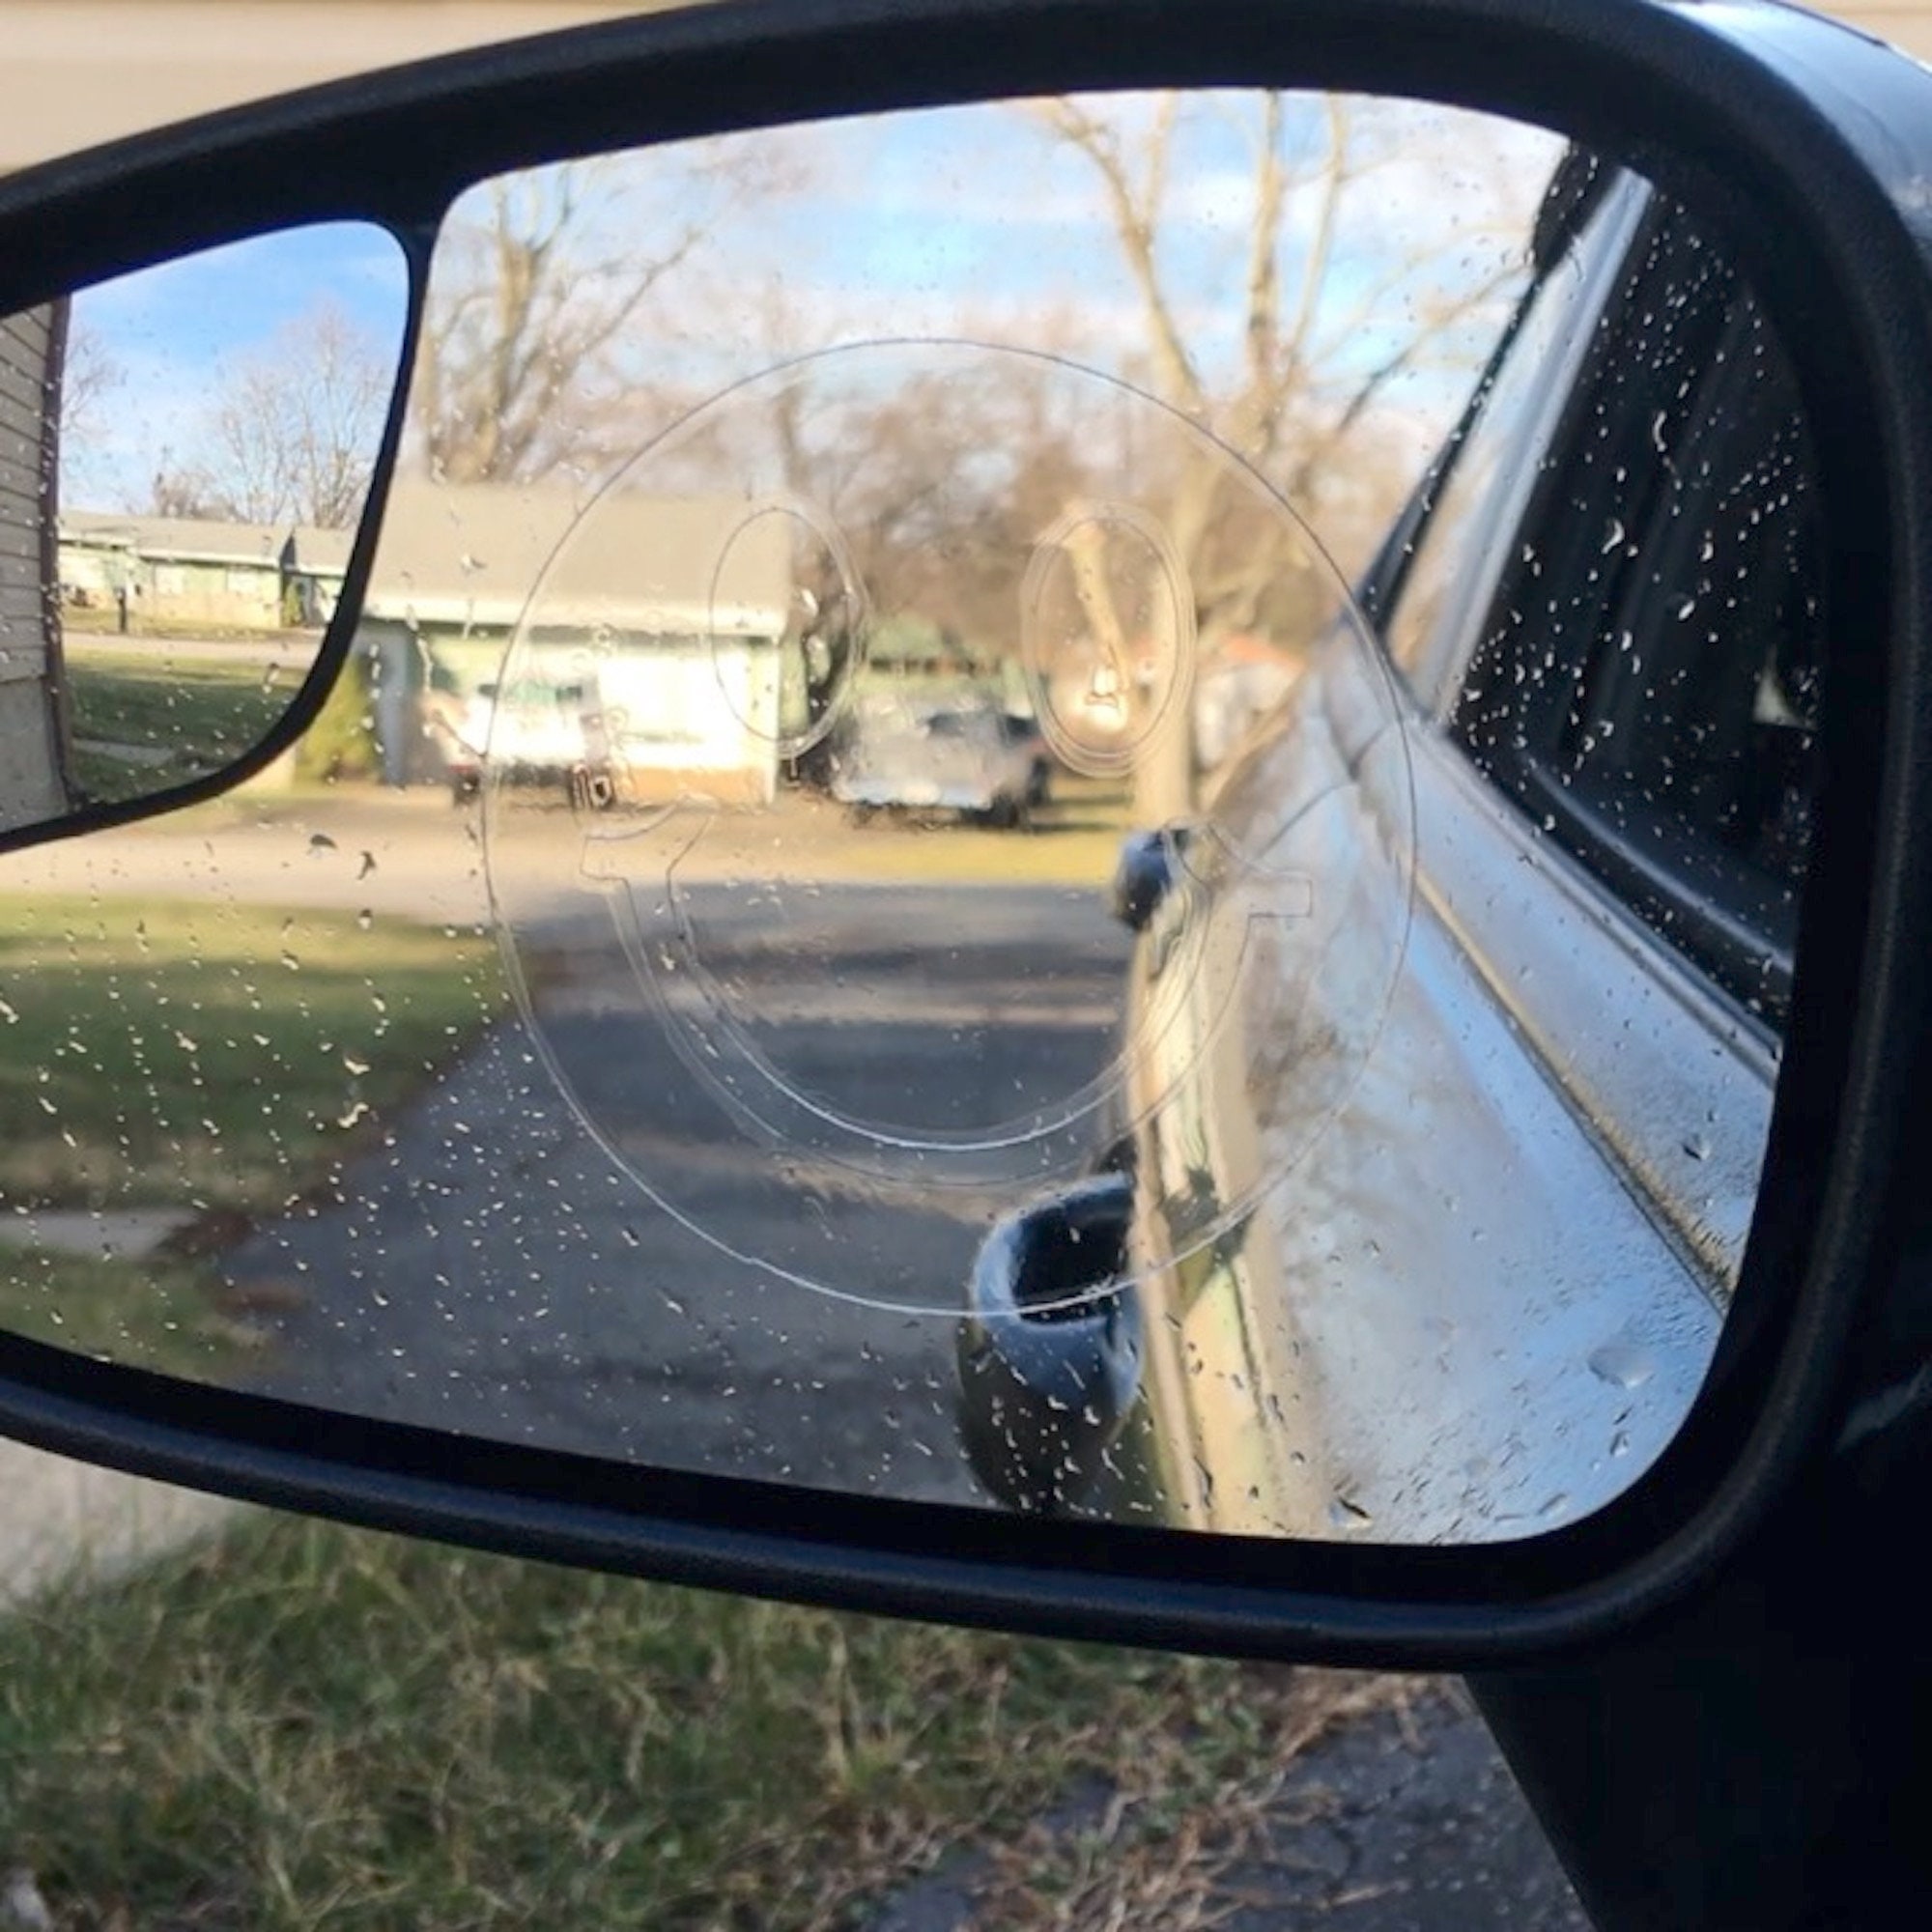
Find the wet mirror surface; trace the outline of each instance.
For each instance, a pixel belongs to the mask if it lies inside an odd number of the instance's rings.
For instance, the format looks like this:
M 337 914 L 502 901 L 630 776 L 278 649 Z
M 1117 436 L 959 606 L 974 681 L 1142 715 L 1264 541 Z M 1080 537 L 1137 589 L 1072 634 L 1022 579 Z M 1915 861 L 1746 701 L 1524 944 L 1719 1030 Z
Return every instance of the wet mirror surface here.
M 154 824 L 0 860 L 0 1055 L 8 1323 L 120 1361 L 494 1437 L 846 1491 L 1252 1533 L 1430 1543 L 1520 1537 L 1588 1515 L 1643 1473 L 1690 1410 L 1735 1284 L 1764 1152 L 1805 842 L 1820 623 L 1804 439 L 1777 352 L 1717 248 L 1646 189 L 1533 130 L 1396 101 L 1207 94 L 999 103 L 606 156 L 477 186 L 439 238 L 404 448 L 349 669 L 291 769 Z
M 220 772 L 257 748 L 280 721 L 309 672 L 341 590 L 396 380 L 406 300 L 404 262 L 388 234 L 344 222 L 258 238 L 128 274 L 0 322 L 0 403 L 7 414 L 0 525 L 6 558 L 0 624 L 0 831 L 65 818 L 93 805 L 131 803 Z

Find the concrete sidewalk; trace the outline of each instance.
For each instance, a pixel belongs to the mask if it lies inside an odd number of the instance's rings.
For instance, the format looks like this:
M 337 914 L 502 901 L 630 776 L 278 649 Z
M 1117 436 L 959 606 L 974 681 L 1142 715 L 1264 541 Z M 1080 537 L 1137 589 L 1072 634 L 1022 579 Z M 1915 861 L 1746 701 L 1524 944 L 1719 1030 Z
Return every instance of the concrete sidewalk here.
M 0 1437 L 0 1610 L 76 1570 L 107 1576 L 214 1526 L 234 1506 L 224 1500 L 70 1461 Z

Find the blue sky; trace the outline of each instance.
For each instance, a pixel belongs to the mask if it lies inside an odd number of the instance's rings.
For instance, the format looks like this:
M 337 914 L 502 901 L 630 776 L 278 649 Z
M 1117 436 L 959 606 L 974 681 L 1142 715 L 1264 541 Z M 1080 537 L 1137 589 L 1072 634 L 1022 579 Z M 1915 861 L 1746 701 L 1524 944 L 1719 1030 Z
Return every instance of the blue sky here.
M 773 145 L 804 180 L 787 194 L 733 207 L 709 236 L 710 271 L 719 290 L 778 289 L 796 341 L 773 344 L 770 313 L 714 306 L 685 337 L 727 381 L 775 346 L 802 352 L 854 336 L 996 332 L 1001 339 L 1070 354 L 1112 371 L 1148 346 L 1146 312 L 1113 231 L 1096 171 L 1021 103 L 918 112 L 793 131 Z M 1351 103 L 1356 147 L 1384 151 L 1383 165 L 1350 193 L 1322 291 L 1322 324 L 1331 330 L 1405 254 L 1429 257 L 1432 285 L 1480 279 L 1521 243 L 1558 144 L 1550 136 L 1471 115 L 1389 101 Z M 1193 96 L 1178 120 L 1155 252 L 1191 349 L 1225 381 L 1238 348 L 1260 96 Z M 1306 175 L 1328 150 L 1328 106 L 1321 96 L 1288 97 L 1284 153 Z M 1285 303 L 1293 304 L 1320 197 L 1312 187 L 1291 197 L 1279 228 Z M 1122 96 L 1091 104 L 1131 156 L 1158 110 L 1152 98 Z M 1412 321 L 1398 295 L 1378 316 L 1358 320 L 1349 339 L 1365 367 Z M 627 156 L 646 208 L 680 162 L 677 149 Z M 757 152 L 755 135 L 702 145 L 712 170 Z
M 583 263 L 616 267 L 662 248 L 695 215 L 706 230 L 701 244 L 635 325 L 618 361 L 631 384 L 721 388 L 787 355 L 876 336 L 956 335 L 1051 351 L 1113 374 L 1144 366 L 1150 331 L 1092 166 L 1021 105 L 994 103 L 643 150 L 598 164 L 603 191 L 581 244 Z M 262 354 L 279 329 L 326 298 L 384 343 L 399 336 L 406 287 L 401 252 L 381 230 L 343 224 L 254 240 L 83 292 L 73 308 L 122 377 L 70 445 L 65 499 L 71 507 L 125 507 L 142 498 L 161 463 L 193 463 L 201 424 L 237 361 Z M 1483 278 L 1520 242 L 1557 144 L 1542 133 L 1396 101 L 1355 104 L 1357 134 L 1388 154 L 1380 170 L 1351 192 L 1323 293 L 1320 332 L 1350 318 L 1337 367 L 1372 367 L 1409 326 L 1418 290 Z M 1259 97 L 1195 96 L 1186 102 L 1177 134 L 1159 235 L 1158 263 L 1190 346 L 1217 384 L 1230 379 L 1237 354 Z M 1291 197 L 1280 231 L 1285 302 L 1295 303 L 1318 195 Z M 1290 158 L 1320 156 L 1328 142 L 1327 107 L 1319 96 L 1288 97 Z M 1422 252 L 1435 266 L 1379 312 L 1350 313 L 1400 258 Z M 1131 151 L 1159 109 L 1151 97 L 1119 97 L 1093 104 Z M 1434 436 L 1460 384 L 1441 378 L 1415 397 Z M 473 215 L 487 192 L 478 188 L 452 219 Z
M 71 313 L 71 335 L 92 337 L 114 379 L 92 403 L 64 451 L 64 507 L 116 509 L 141 506 L 157 468 L 195 462 L 206 413 L 221 393 L 224 377 L 237 363 L 269 351 L 279 331 L 327 300 L 382 346 L 400 346 L 408 280 L 400 248 L 385 232 L 360 223 L 338 223 L 260 237 L 146 270 L 75 293 Z

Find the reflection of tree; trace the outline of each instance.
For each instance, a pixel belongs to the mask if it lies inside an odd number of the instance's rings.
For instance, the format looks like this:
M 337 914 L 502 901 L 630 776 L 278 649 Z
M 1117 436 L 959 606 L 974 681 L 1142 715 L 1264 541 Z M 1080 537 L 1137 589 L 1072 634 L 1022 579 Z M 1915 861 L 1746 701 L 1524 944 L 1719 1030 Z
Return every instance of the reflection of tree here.
M 1161 96 L 1149 111 L 1110 112 L 1104 103 L 1054 99 L 1033 109 L 1053 138 L 1085 159 L 1098 180 L 1113 242 L 1131 278 L 1141 312 L 1147 370 L 1155 392 L 1225 441 L 1297 505 L 1333 494 L 1337 473 L 1352 463 L 1387 464 L 1368 435 L 1376 405 L 1402 377 L 1431 366 L 1469 364 L 1468 324 L 1524 272 L 1520 250 L 1485 265 L 1477 259 L 1486 237 L 1446 206 L 1432 223 L 1403 222 L 1402 187 L 1387 185 L 1393 169 L 1425 170 L 1436 152 L 1453 156 L 1459 123 L 1435 128 L 1390 102 L 1370 114 L 1332 96 L 1321 104 L 1321 134 L 1276 91 L 1240 98 Z M 1180 207 L 1192 123 L 1208 116 L 1244 156 L 1222 187 L 1224 223 L 1241 216 L 1239 292 L 1208 340 L 1188 324 L 1201 274 L 1174 240 L 1199 211 Z M 1180 548 L 1192 556 L 1211 515 L 1211 502 L 1186 500 Z M 1201 588 L 1211 605 L 1231 565 L 1224 560 Z M 1518 242 L 1527 233 L 1527 202 L 1507 232 Z M 1514 199 L 1506 183 L 1486 213 Z
M 381 437 L 394 365 L 379 342 L 327 298 L 280 327 L 263 348 L 238 360 L 224 373 L 186 458 L 171 462 L 166 451 L 152 483 L 149 507 L 155 514 L 230 519 L 264 525 L 301 523 L 328 528 L 351 528 L 360 516 Z
M 60 439 L 62 450 L 84 448 L 98 441 L 102 432 L 103 399 L 123 384 L 126 374 L 112 355 L 97 327 L 70 310 L 60 370 Z
M 596 242 L 619 197 L 610 166 L 593 162 L 536 169 L 494 181 L 468 199 L 440 241 L 412 401 L 416 429 L 431 474 L 453 483 L 532 477 L 582 455 L 611 345 L 660 281 L 686 258 L 698 236 L 695 223 L 678 223 L 645 248 L 612 250 Z
M 1015 559 L 1022 565 L 1036 536 L 1094 473 L 1055 386 L 1056 364 L 1015 355 L 991 366 L 937 345 L 925 356 L 911 344 L 847 348 L 778 367 L 773 381 L 701 410 L 654 451 L 644 486 L 656 494 L 787 496 L 816 506 L 839 531 L 876 617 L 913 616 L 955 638 L 969 656 L 997 656 L 1013 648 Z M 799 580 L 829 609 L 838 585 L 821 578 L 830 556 L 820 555 Z
M 851 545 L 861 576 L 881 611 L 916 612 L 963 639 L 976 657 L 998 657 L 1016 648 L 1016 576 L 1038 534 L 1094 478 L 1093 465 L 1081 452 L 1077 431 L 1055 411 L 1051 366 L 1013 359 L 971 378 L 954 362 L 912 378 L 891 393 L 829 411 L 819 402 L 820 441 L 800 434 L 787 439 L 794 488 L 827 502 Z M 803 412 L 804 386 L 786 392 L 794 411 Z
M 1525 270 L 1520 248 L 1485 266 L 1478 258 L 1484 238 L 1452 214 L 1418 225 L 1411 213 L 1427 199 L 1411 186 L 1406 236 L 1403 194 L 1377 176 L 1428 164 L 1430 147 L 1457 139 L 1457 122 L 1436 127 L 1390 103 L 1369 115 L 1333 97 L 1321 104 L 1320 128 L 1275 91 L 1240 97 L 1162 95 L 1151 103 L 1056 99 L 1027 109 L 1057 144 L 1085 161 L 1100 191 L 1109 236 L 1133 288 L 1144 344 L 1139 371 L 1152 390 L 1242 457 L 1353 565 L 1407 487 L 1413 452 L 1389 442 L 1376 407 L 1406 375 L 1450 364 L 1472 372 L 1486 340 L 1470 327 Z M 1292 520 L 1260 516 L 1221 461 L 1198 452 L 1158 482 L 1167 533 L 1188 573 L 1204 657 L 1232 636 L 1256 632 L 1299 646 L 1331 600 Z M 1190 161 L 1214 152 L 1222 228 L 1236 231 L 1238 270 L 1225 279 L 1239 291 L 1206 333 L 1188 325 L 1203 280 Z M 1189 790 L 1179 743 L 1137 774 L 1143 812 L 1164 817 L 1183 806 Z M 1512 201 L 1511 184 L 1499 181 L 1490 208 Z M 1526 203 L 1512 237 L 1527 234 Z
M 676 298 L 688 322 L 701 294 L 688 272 L 703 239 L 734 202 L 766 192 L 787 180 L 781 144 L 773 136 L 718 160 L 711 143 L 668 166 L 656 154 L 554 165 L 494 180 L 464 199 L 439 239 L 412 396 L 412 429 L 425 469 L 444 482 L 530 480 L 566 469 L 581 476 L 636 443 L 636 352 Z

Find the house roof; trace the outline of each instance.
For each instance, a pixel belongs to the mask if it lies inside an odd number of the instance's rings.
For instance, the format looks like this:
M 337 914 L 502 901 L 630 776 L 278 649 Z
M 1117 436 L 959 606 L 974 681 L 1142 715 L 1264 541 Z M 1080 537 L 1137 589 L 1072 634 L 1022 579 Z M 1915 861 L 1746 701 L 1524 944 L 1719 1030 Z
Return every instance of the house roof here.
M 354 528 L 341 529 L 297 525 L 288 534 L 288 562 L 292 568 L 310 575 L 340 578 L 345 575 L 356 532 Z
M 281 527 L 209 520 L 152 517 L 74 510 L 61 512 L 58 521 L 59 540 L 130 551 L 150 560 L 187 561 L 277 568 L 287 532 Z
M 566 485 L 441 485 L 399 478 L 391 489 L 364 610 L 371 617 L 506 630 L 525 618 L 545 629 L 609 628 L 646 634 L 778 636 L 785 628 L 792 591 L 791 521 L 738 499 L 643 497 L 610 492 L 587 501 Z

